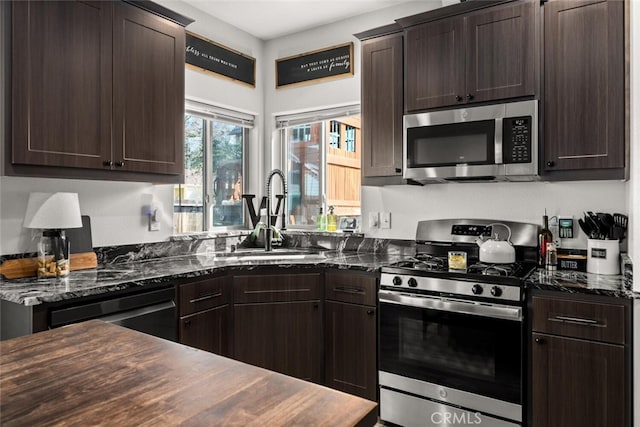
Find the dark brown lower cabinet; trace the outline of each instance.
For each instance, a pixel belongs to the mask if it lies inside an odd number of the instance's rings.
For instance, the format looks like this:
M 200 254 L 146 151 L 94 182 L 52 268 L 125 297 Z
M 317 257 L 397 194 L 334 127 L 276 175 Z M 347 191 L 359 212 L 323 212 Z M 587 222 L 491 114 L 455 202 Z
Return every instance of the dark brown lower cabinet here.
M 327 386 L 375 401 L 377 393 L 376 342 L 376 308 L 332 301 L 326 301 L 325 306 L 325 322 L 326 372 L 325 377 Z
M 234 310 L 235 321 L 234 340 L 235 358 L 244 362 L 317 383 L 321 383 L 321 330 L 322 314 L 319 301 L 301 301 L 297 302 L 288 302 L 245 304 L 235 305 Z
M 531 393 L 530 424 L 534 427 L 586 427 L 631 426 L 631 360 L 629 346 L 631 341 L 630 330 L 631 308 L 628 301 L 616 298 L 584 295 L 567 297 L 565 293 L 548 293 L 533 295 L 531 307 L 532 331 L 530 344 L 531 350 Z
M 234 303 L 234 358 L 244 362 L 313 382 L 322 383 L 322 312 L 322 294 L 320 273 L 292 273 L 259 274 L 250 274 L 234 276 L 233 281 Z
M 563 337 L 557 337 L 534 333 L 532 346 L 533 368 L 533 427 L 571 426 L 582 427 L 625 426 L 625 406 L 626 402 L 625 377 L 625 351 L 624 346 Z
M 231 322 L 230 324 L 231 312 L 231 308 L 228 304 L 205 311 L 180 318 L 179 333 L 181 343 L 193 347 L 228 357 L 232 357 Z
M 375 401 L 377 400 L 377 280 L 375 275 L 341 271 L 326 271 L 325 276 L 325 384 L 330 387 Z

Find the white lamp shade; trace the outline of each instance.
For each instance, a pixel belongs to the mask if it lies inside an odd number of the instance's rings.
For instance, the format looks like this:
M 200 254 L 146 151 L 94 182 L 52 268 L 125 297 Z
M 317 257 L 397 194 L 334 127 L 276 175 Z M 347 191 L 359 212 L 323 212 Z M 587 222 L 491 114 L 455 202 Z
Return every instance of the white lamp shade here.
M 51 229 L 55 229 L 78 228 L 82 227 L 82 223 L 78 197 L 78 193 L 66 193 L 62 192 L 54 193 L 37 193 L 30 193 L 30 194 L 23 224 L 24 228 Z

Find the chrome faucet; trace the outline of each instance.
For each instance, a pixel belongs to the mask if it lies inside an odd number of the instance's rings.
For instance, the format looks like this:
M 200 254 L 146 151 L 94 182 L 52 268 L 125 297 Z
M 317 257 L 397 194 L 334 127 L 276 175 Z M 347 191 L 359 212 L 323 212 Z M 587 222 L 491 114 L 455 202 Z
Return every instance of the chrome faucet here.
M 268 175 L 266 187 L 267 197 L 266 203 L 267 221 L 265 232 L 265 251 L 272 251 L 272 236 L 273 230 L 271 224 L 272 211 L 271 210 L 271 181 L 274 175 L 279 175 L 282 181 L 283 189 L 284 192 L 282 204 L 282 222 L 281 230 L 286 230 L 286 211 L 287 189 L 286 179 L 283 173 L 280 169 L 273 169 Z

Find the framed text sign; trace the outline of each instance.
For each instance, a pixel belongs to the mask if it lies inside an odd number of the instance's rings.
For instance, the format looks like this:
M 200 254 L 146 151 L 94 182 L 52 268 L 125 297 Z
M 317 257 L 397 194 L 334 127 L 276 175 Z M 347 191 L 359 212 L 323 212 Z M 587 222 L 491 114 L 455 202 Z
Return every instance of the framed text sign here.
M 287 86 L 307 84 L 338 78 L 353 76 L 353 42 L 344 44 L 276 60 L 276 88 Z
M 255 59 L 189 32 L 186 32 L 186 50 L 185 59 L 187 67 L 209 73 L 244 84 L 255 87 Z

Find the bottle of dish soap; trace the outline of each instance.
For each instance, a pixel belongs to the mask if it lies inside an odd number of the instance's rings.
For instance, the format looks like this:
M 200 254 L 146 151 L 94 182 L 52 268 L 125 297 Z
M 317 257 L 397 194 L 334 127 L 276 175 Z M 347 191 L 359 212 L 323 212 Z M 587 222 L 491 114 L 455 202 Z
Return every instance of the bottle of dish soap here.
M 323 209 L 321 206 L 319 209 L 319 213 L 316 218 L 316 231 L 326 231 L 327 227 L 327 219 L 325 215 L 323 213 Z
M 327 216 L 327 231 L 332 232 L 337 230 L 337 215 L 334 214 L 334 206 L 329 206 L 329 213 Z

